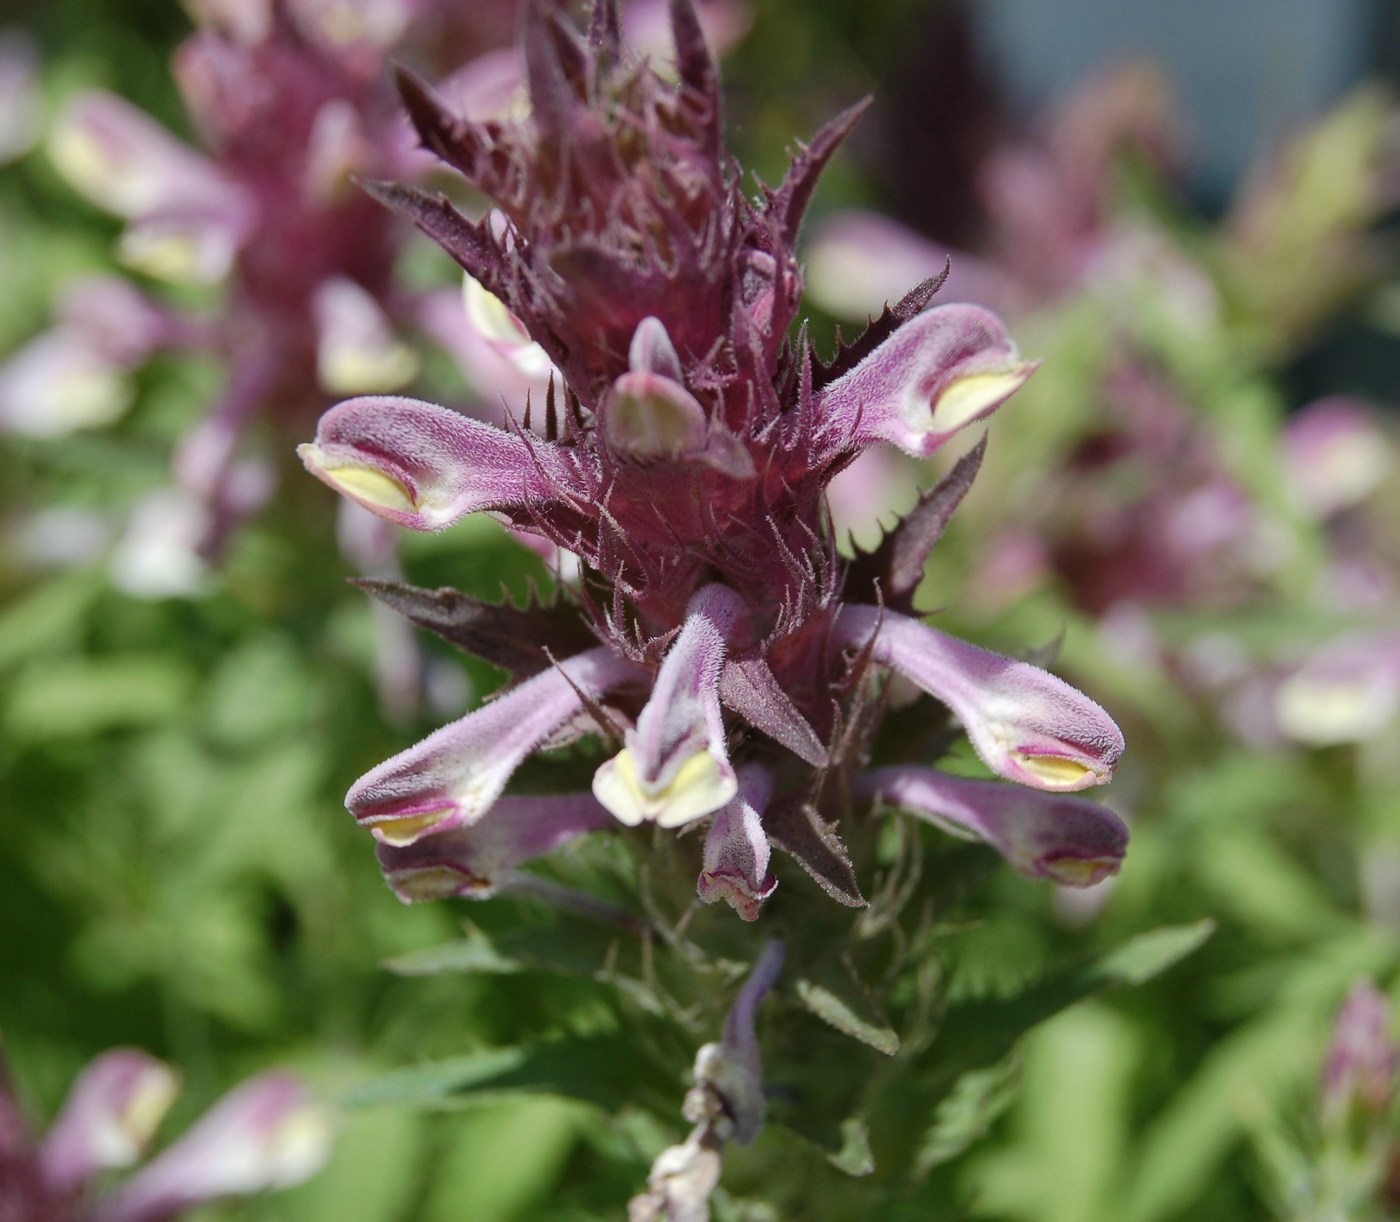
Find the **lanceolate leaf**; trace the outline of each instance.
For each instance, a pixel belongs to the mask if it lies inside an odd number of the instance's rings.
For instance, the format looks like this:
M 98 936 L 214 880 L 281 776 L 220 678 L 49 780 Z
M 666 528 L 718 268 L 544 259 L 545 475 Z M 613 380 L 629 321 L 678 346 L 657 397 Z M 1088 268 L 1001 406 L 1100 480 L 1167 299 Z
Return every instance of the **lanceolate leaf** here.
M 841 966 L 828 962 L 824 969 L 820 968 L 796 982 L 795 989 L 798 998 L 812 1013 L 840 1031 L 888 1056 L 893 1056 L 900 1048 L 899 1036 L 879 1012 L 862 986 Z
M 864 331 L 849 346 L 838 340 L 837 351 L 830 362 L 819 365 L 815 372 L 814 382 L 816 390 L 826 386 L 854 368 L 877 348 L 902 325 L 926 309 L 949 275 L 952 267 L 949 260 L 941 272 L 926 279 L 912 289 L 893 306 L 887 306 L 879 317 L 869 323 Z
M 813 807 L 789 802 L 770 809 L 765 816 L 764 825 L 772 842 L 795 859 L 829 896 L 850 907 L 865 907 L 867 903 L 860 891 L 847 850 L 832 825 L 825 822 Z
M 510 672 L 517 680 L 546 669 L 550 663 L 542 645 L 547 642 L 556 656 L 566 656 L 597 644 L 575 609 L 566 603 L 515 607 L 508 603 L 489 604 L 448 587 L 431 590 L 395 581 L 359 579 L 353 583 L 415 623 L 468 652 Z
M 901 611 L 911 611 L 913 596 L 923 577 L 928 558 L 972 483 L 985 456 L 987 442 L 985 434 L 975 447 L 962 456 L 939 482 L 921 496 L 918 502 L 882 540 L 875 550 L 858 556 L 848 572 L 847 588 L 853 592 L 863 592 L 873 602 L 878 595 L 888 607 Z
M 546 1094 L 588 1102 L 613 1114 L 627 1105 L 654 1103 L 662 1113 L 675 1087 L 670 1082 L 648 1081 L 647 1059 L 639 1056 L 636 1034 L 561 1039 L 524 1047 L 489 1049 L 392 1072 L 351 1089 L 340 1101 L 347 1107 L 400 1106 L 440 1110 L 469 1105 L 478 1097 L 517 1093 Z M 684 1060 L 684 1051 L 677 1049 L 678 1058 Z
M 1202 921 L 1191 925 L 1168 927 L 1142 934 L 1100 958 L 1050 974 L 1014 996 L 965 1001 L 949 1008 L 937 1042 L 944 1054 L 938 1062 L 959 1072 L 993 1064 L 1008 1052 L 1017 1039 L 1044 1020 L 1086 998 L 1107 989 L 1129 985 L 1141 985 L 1198 949 L 1214 932 L 1214 922 Z

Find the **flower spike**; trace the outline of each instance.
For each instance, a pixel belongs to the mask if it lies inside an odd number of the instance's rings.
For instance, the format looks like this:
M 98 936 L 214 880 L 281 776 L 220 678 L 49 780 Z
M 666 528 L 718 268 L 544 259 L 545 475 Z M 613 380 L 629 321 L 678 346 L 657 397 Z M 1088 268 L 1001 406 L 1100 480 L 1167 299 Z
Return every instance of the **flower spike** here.
M 1069 792 L 1108 782 L 1124 747 L 1121 731 L 1102 707 L 1060 679 L 1032 665 L 977 648 L 896 613 L 871 607 L 851 606 L 841 611 L 834 636 L 839 645 L 870 645 L 874 660 L 896 671 L 948 705 L 963 724 L 979 756 L 998 776 L 1043 790 Z
M 1043 794 L 1017 786 L 950 776 L 932 769 L 912 766 L 896 766 L 873 770 L 856 780 L 855 797 L 866 800 L 877 798 L 903 808 L 954 833 L 974 836 L 995 848 L 1019 872 L 1031 878 L 1047 877 L 1064 886 L 1089 887 L 1118 872 L 1128 842 L 1128 829 L 1110 809 L 1077 797 Z
M 638 668 L 603 647 L 577 655 L 528 680 L 482 708 L 446 726 L 413 747 L 386 761 L 357 781 L 345 797 L 348 810 L 384 844 L 404 848 L 426 836 L 473 825 L 490 809 L 521 762 L 585 709 L 585 703 L 641 675 Z
M 726 587 L 717 584 L 704 587 L 692 601 L 687 619 L 660 668 L 651 695 L 622 751 L 598 768 L 593 785 L 594 794 L 620 821 L 631 826 L 650 820 L 664 827 L 679 827 L 725 806 L 737 793 L 738 783 L 727 754 L 718 688 L 728 634 L 744 610 L 740 598 Z

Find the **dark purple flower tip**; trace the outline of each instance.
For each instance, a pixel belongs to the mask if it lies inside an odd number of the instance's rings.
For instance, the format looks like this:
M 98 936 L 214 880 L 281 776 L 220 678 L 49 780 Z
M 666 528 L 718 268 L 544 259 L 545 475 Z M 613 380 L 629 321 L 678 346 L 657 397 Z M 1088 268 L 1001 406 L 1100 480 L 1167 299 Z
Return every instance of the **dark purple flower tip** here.
M 401 846 L 382 841 L 377 849 L 380 866 L 392 891 L 405 904 L 449 897 L 488 898 L 523 862 L 552 851 L 583 834 L 616 825 L 612 815 L 589 794 L 502 797 L 473 824 L 441 832 Z

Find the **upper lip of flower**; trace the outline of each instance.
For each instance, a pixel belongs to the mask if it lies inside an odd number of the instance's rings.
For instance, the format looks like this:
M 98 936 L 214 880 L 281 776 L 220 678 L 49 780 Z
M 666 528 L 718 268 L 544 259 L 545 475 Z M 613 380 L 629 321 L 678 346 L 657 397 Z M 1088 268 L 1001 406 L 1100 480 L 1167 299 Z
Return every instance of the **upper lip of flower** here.
M 948 705 L 963 723 L 978 754 L 995 773 L 1035 788 L 1066 792 L 1108 782 L 1124 747 L 1121 731 L 1103 708 L 1060 679 L 1032 665 L 982 650 L 899 614 L 872 607 L 848 606 L 838 616 L 833 636 L 837 645 L 864 644 L 878 663 L 893 668 Z
M 373 769 L 353 785 L 345 799 L 350 811 L 384 843 L 404 847 L 428 835 L 475 823 L 498 798 L 518 765 L 557 729 L 584 709 L 586 701 L 640 676 L 637 667 L 603 646 L 563 661 Z

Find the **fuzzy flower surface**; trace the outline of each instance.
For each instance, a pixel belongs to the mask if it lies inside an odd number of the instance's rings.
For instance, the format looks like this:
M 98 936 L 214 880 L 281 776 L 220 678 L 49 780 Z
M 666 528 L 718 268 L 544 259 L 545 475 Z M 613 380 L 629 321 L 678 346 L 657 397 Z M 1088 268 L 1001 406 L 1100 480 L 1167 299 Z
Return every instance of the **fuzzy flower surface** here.
M 1068 794 L 1109 780 L 1124 746 L 1118 727 L 1095 701 L 1039 668 L 950 638 L 918 621 L 911 604 L 928 554 L 976 472 L 981 446 L 959 461 L 875 550 L 847 560 L 837 552 L 826 503 L 827 484 L 866 448 L 892 446 L 921 458 L 996 411 L 1033 373 L 996 316 L 972 304 L 934 304 L 939 278 L 920 284 L 824 362 L 796 323 L 803 281 L 794 246 L 819 174 L 862 109 L 841 114 L 798 151 L 783 182 L 750 198 L 724 145 L 717 69 L 689 0 L 669 4 L 675 64 L 663 74 L 625 48 L 615 5 L 596 3 L 582 29 L 546 0 L 528 6 L 523 30 L 529 107 L 473 123 L 418 79 L 401 73 L 400 88 L 421 142 L 491 201 L 493 212 L 474 220 L 442 196 L 387 182 L 371 192 L 440 243 L 546 356 L 555 378 L 502 428 L 414 399 L 364 395 L 332 408 L 300 455 L 310 471 L 342 494 L 396 525 L 433 532 L 480 511 L 579 559 L 581 579 L 551 606 L 485 606 L 455 592 L 372 582 L 371 591 L 418 623 L 511 671 L 512 683 L 495 700 L 371 772 L 349 791 L 350 812 L 380 840 L 381 859 L 401 898 L 491 893 L 517 864 L 601 823 L 704 831 L 698 894 L 753 920 L 777 887 L 770 849 L 793 855 L 832 897 L 856 907 L 865 903 L 838 826 L 864 806 L 899 805 L 993 844 L 1025 872 L 1086 885 L 1118 869 L 1128 833 L 1110 810 Z M 922 759 L 866 774 L 893 675 L 925 692 L 930 718 L 952 714 L 998 781 L 952 785 Z M 512 771 L 534 750 L 591 735 L 603 746 L 590 797 L 505 795 Z

